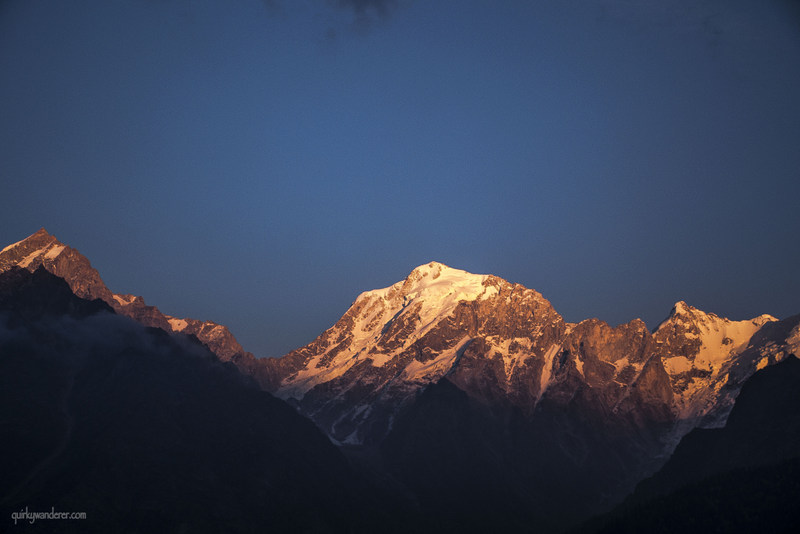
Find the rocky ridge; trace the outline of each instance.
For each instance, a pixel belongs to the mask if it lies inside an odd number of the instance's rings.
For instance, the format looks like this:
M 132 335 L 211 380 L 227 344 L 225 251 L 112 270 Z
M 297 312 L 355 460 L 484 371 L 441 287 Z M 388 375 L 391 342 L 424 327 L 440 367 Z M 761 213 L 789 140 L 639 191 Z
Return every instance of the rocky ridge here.
M 26 239 L 3 248 L 0 252 L 0 274 L 14 267 L 24 268 L 32 272 L 41 267 L 53 274 L 64 279 L 78 297 L 89 300 L 100 299 L 110 306 L 116 313 L 129 317 L 146 326 L 156 327 L 169 332 L 178 332 L 196 337 L 223 361 L 231 361 L 241 368 L 249 370 L 255 360 L 254 356 L 244 350 L 227 327 L 211 321 L 204 321 L 188 318 L 177 318 L 162 313 L 157 307 L 147 305 L 142 297 L 128 294 L 119 294 L 111 292 L 101 278 L 97 270 L 92 267 L 90 261 L 78 251 L 66 245 L 42 228 Z
M 671 443 L 697 424 L 720 425 L 724 420 L 736 395 L 719 395 L 724 387 L 729 394 L 758 367 L 780 360 L 785 351 L 749 346 L 755 333 L 777 319 L 766 314 L 746 321 L 731 321 L 678 302 L 667 319 L 651 333 L 640 319 L 614 327 L 594 318 L 575 324 L 566 322 L 540 293 L 491 275 L 475 275 L 434 262 L 415 268 L 406 279 L 387 288 L 362 293 L 341 319 L 310 344 L 275 360 L 264 362 L 269 369 L 261 381 L 267 389 L 295 404 L 341 444 L 379 441 L 391 427 L 392 415 L 428 385 L 445 377 L 474 398 L 493 405 L 511 405 L 532 416 L 542 400 L 568 404 L 579 387 L 602 392 L 603 403 L 612 414 L 649 406 L 663 413 L 656 418 L 672 421 L 677 426 Z M 748 352 L 748 368 L 743 370 L 739 355 Z M 644 402 L 634 407 L 631 395 Z

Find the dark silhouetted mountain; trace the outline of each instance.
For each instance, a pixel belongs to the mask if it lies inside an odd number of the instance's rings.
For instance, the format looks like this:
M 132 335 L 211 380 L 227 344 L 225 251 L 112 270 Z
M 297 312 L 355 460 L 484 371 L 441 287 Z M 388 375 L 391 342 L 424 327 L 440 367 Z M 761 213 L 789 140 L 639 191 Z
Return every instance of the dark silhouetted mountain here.
M 800 509 L 795 505 L 800 492 L 800 382 L 800 360 L 792 356 L 779 363 L 759 371 L 744 384 L 724 428 L 712 429 L 695 429 L 684 437 L 667 463 L 654 476 L 641 482 L 624 504 L 606 516 L 594 520 L 585 527 L 585 532 L 794 532 L 800 521 Z M 794 317 L 786 321 L 796 324 L 800 317 Z
M 757 467 L 800 457 L 800 365 L 800 361 L 795 356 L 755 373 L 743 386 L 725 427 L 717 429 L 695 429 L 684 437 L 665 466 L 653 478 L 643 481 L 637 490 L 637 499 L 666 494 L 685 484 L 699 481 L 713 475 L 739 468 Z M 800 315 L 787 320 L 797 324 L 800 320 Z
M 13 511 L 86 511 L 87 520 L 38 521 L 38 531 L 86 532 L 350 532 L 370 524 L 367 515 L 383 509 L 374 492 L 362 487 L 343 456 L 312 423 L 263 390 L 228 363 L 223 363 L 195 339 L 146 327 L 114 313 L 103 300 L 88 301 L 75 296 L 65 281 L 40 268 L 32 272 L 16 267 L 0 275 L 0 426 L 2 432 L 0 462 L 0 497 L 7 525 Z

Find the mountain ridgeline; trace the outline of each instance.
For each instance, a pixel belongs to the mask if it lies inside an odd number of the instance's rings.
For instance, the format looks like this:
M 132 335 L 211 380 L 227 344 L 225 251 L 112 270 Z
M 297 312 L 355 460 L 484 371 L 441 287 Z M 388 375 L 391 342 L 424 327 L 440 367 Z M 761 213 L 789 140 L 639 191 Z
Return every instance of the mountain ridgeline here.
M 210 321 L 201 321 L 189 318 L 177 318 L 163 314 L 157 307 L 147 305 L 142 297 L 133 295 L 112 293 L 105 285 L 96 269 L 92 267 L 88 259 L 74 249 L 62 243 L 43 228 L 24 240 L 6 247 L 0 253 L 0 273 L 15 266 L 33 271 L 40 267 L 65 280 L 76 296 L 89 300 L 100 299 L 113 309 L 118 314 L 129 317 L 146 326 L 159 328 L 168 332 L 179 332 L 196 337 L 223 361 L 232 361 L 243 365 L 255 359 L 253 355 L 245 351 L 226 327 Z
M 194 338 L 144 326 L 115 312 L 102 300 L 89 301 L 75 296 L 64 281 L 41 267 L 32 272 L 16 267 L 0 274 L 0 415 L 2 433 L 0 463 L 0 500 L 7 525 L 13 512 L 85 511 L 86 521 L 41 521 L 16 527 L 52 532 L 227 532 L 292 531 L 347 532 L 365 527 L 368 517 L 354 503 L 366 501 L 368 510 L 381 510 L 381 505 L 364 488 L 340 452 L 309 421 L 261 389 L 230 364 L 222 362 Z
M 743 384 L 758 370 L 779 363 L 800 349 L 800 315 L 781 320 L 766 315 L 735 322 L 678 302 L 664 322 L 651 332 L 640 319 L 614 327 L 596 319 L 567 323 L 539 292 L 491 275 L 475 275 L 435 262 L 415 268 L 406 279 L 386 288 L 361 293 L 340 320 L 311 343 L 277 359 L 257 359 L 243 349 L 226 327 L 212 322 L 170 317 L 132 295 L 111 293 L 87 259 L 43 230 L 0 251 L 0 271 L 5 289 L 7 334 L 23 323 L 27 332 L 55 331 L 18 345 L 0 345 L 2 363 L 29 376 L 37 366 L 45 366 L 42 381 L 10 389 L 5 402 L 45 407 L 52 429 L 15 427 L 19 436 L 31 434 L 34 444 L 10 451 L 29 460 L 11 465 L 3 503 L 43 502 L 54 496 L 51 476 L 71 477 L 87 467 L 76 460 L 74 447 L 89 448 L 109 462 L 108 442 L 93 435 L 92 425 L 108 425 L 90 413 L 81 435 L 73 425 L 82 394 L 112 410 L 129 410 L 124 377 L 119 389 L 92 388 L 92 383 L 105 384 L 135 362 L 159 362 L 146 372 L 135 372 L 144 413 L 159 411 L 155 397 L 181 407 L 180 416 L 193 420 L 191 393 L 174 398 L 154 385 L 175 381 L 189 388 L 217 388 L 202 409 L 212 418 L 202 424 L 224 429 L 206 438 L 191 432 L 158 434 L 142 419 L 124 433 L 142 435 L 132 448 L 162 439 L 173 455 L 182 445 L 208 442 L 207 455 L 184 460 L 172 484 L 200 475 L 210 485 L 219 484 L 227 502 L 252 502 L 237 492 L 235 480 L 220 481 L 206 462 L 226 452 L 214 442 L 227 432 L 238 454 L 262 467 L 262 477 L 272 476 L 255 443 L 263 439 L 267 451 L 277 448 L 276 440 L 315 459 L 280 453 L 290 467 L 306 461 L 297 480 L 282 478 L 282 501 L 320 509 L 303 527 L 310 531 L 354 531 L 372 528 L 384 513 L 395 528 L 419 531 L 560 531 L 613 508 L 667 461 L 684 436 L 696 428 L 723 428 Z M 73 303 L 50 314 L 84 324 L 61 341 L 63 329 L 23 310 L 39 300 L 55 307 L 59 298 Z M 227 395 L 259 398 L 255 405 L 230 405 L 238 415 L 226 424 L 216 420 L 228 404 Z M 86 370 L 85 351 L 114 354 L 104 370 Z M 200 360 L 205 368 L 239 370 L 216 385 L 195 367 Z M 113 339 L 127 339 L 131 349 L 88 343 L 107 327 Z M 246 495 L 269 500 L 276 497 L 241 473 Z M 59 499 L 78 506 L 85 489 L 58 492 Z M 298 423 L 276 423 L 298 413 L 316 423 L 307 429 Z M 266 515 L 253 512 L 252 521 L 239 526 L 270 525 Z M 44 275 L 55 275 L 66 282 L 59 291 Z M 213 354 L 216 358 L 174 356 L 183 352 Z M 37 298 L 14 292 L 35 285 Z M 130 322 L 109 327 L 106 316 Z M 329 502 L 321 497 L 323 486 L 331 491 Z M 284 425 L 305 430 L 285 433 Z M 118 511 L 119 503 L 99 501 Z M 271 525 L 289 531 L 289 522 Z M 252 429 L 244 439 L 240 424 Z M 207 524 L 223 524 L 206 514 Z M 159 356 L 143 356 L 151 347 Z M 29 402 L 42 395 L 48 402 Z
M 414 269 L 407 279 L 387 288 L 362 293 L 341 319 L 312 343 L 276 360 L 264 360 L 259 378 L 264 387 L 297 407 L 346 450 L 375 450 L 383 469 L 417 495 L 424 511 L 452 525 L 470 516 L 470 524 L 494 529 L 502 517 L 506 528 L 523 529 L 533 522 L 558 528 L 607 509 L 633 490 L 637 482 L 659 469 L 682 437 L 694 427 L 722 427 L 743 382 L 758 369 L 785 359 L 800 346 L 800 315 L 781 321 L 766 314 L 746 321 L 731 321 L 678 302 L 664 321 L 651 333 L 640 319 L 615 327 L 595 319 L 568 324 L 540 293 L 491 275 L 475 275 L 434 262 Z

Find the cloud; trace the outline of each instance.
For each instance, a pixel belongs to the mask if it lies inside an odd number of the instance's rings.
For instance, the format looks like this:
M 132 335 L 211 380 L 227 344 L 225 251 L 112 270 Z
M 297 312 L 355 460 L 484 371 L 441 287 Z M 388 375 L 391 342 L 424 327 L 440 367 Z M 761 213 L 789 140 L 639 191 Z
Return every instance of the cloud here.
M 70 364 L 81 364 L 89 354 L 98 354 L 110 357 L 130 351 L 152 354 L 163 357 L 173 357 L 176 352 L 210 362 L 218 361 L 210 351 L 194 338 L 181 334 L 167 333 L 154 328 L 148 328 L 130 318 L 104 311 L 83 317 L 45 314 L 37 318 L 20 320 L 7 312 L 0 311 L 0 354 L 29 354 L 34 353 Z

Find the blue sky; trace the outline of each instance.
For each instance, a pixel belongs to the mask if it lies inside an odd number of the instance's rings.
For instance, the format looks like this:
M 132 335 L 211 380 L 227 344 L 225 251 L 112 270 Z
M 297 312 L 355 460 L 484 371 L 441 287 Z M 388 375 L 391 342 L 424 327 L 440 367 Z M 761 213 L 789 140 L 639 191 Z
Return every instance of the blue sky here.
M 508 2 L 354 0 L 89 0 L 80 2 L 4 0 L 0 12 L 0 243 L 12 243 L 43 227 L 88 256 L 113 291 L 137 293 L 169 314 L 214 320 L 229 326 L 245 347 L 260 356 L 277 356 L 308 342 L 338 319 L 360 292 L 401 281 L 415 266 L 434 260 L 476 273 L 491 273 L 541 291 L 570 322 L 596 316 L 616 325 L 639 316 L 654 328 L 677 299 L 736 320 L 769 312 L 782 318 L 800 312 L 800 246 L 800 2 L 793 0 L 583 0 Z

